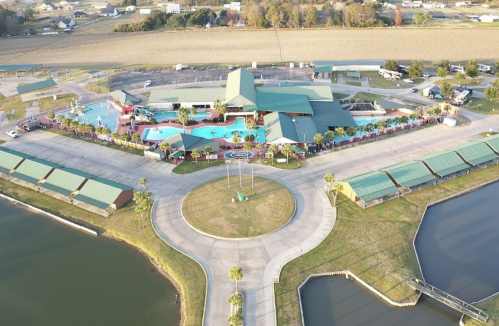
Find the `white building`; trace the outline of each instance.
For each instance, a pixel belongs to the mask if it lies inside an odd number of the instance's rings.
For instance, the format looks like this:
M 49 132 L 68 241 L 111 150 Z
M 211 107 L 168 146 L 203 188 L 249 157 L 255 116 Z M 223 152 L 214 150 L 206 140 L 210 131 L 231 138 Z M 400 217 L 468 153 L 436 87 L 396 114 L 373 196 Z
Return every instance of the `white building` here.
M 241 9 L 241 3 L 239 2 L 232 2 L 229 4 L 224 4 L 223 8 L 225 9 L 223 10 L 227 10 L 240 11 Z
M 148 8 L 146 9 L 145 7 L 144 9 L 140 9 L 139 12 L 142 15 L 150 15 L 152 13 L 152 9 Z
M 479 20 L 482 22 L 491 23 L 498 19 L 498 16 L 490 15 L 483 15 L 479 17 Z
M 44 3 L 38 7 L 42 11 L 50 11 L 55 10 L 57 9 L 55 5 L 49 2 L 48 3 Z
M 181 12 L 180 4 L 168 4 L 167 7 L 166 12 L 169 13 L 175 13 L 177 14 Z
M 136 6 L 130 5 L 132 6 L 127 6 L 126 9 L 126 11 L 132 11 L 136 10 Z
M 108 5 L 108 3 L 93 3 L 92 6 L 96 9 L 105 9 Z

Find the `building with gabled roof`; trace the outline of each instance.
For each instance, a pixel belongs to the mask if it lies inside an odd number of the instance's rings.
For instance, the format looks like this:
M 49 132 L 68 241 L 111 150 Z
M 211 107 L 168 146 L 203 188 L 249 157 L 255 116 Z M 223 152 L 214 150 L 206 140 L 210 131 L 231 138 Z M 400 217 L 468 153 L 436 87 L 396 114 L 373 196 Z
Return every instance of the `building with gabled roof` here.
M 35 186 L 44 181 L 50 174 L 54 169 L 62 167 L 58 164 L 47 161 L 42 159 L 34 158 L 25 158 L 22 162 L 15 170 L 14 172 L 10 174 L 12 178 L 22 184 L 27 183 L 28 185 Z
M 223 102 L 225 104 L 229 107 L 234 107 L 255 106 L 255 94 L 254 75 L 246 69 L 238 69 L 228 74 L 225 95 Z
M 106 216 L 109 213 L 114 211 L 133 198 L 133 188 L 129 186 L 106 179 L 102 178 L 98 178 L 94 179 L 88 179 L 81 189 L 77 191 L 73 198 L 73 203 L 76 205 L 86 207 L 91 206 L 105 212 Z
M 453 151 L 457 153 L 462 159 L 473 167 L 482 164 L 499 159 L 499 155 L 495 154 L 489 146 L 483 142 L 471 142 L 451 148 L 449 151 Z
M 68 197 L 76 191 L 80 189 L 88 179 L 94 179 L 98 177 L 81 171 L 64 167 L 60 168 L 56 168 L 39 186 L 43 189 L 49 190 L 55 193 Z
M 499 134 L 495 135 L 491 135 L 482 139 L 475 141 L 478 142 L 482 142 L 488 144 L 489 147 L 497 154 L 499 154 Z
M 179 132 L 170 137 L 165 140 L 165 142 L 169 143 L 171 148 L 176 151 L 172 151 L 171 157 L 178 158 L 179 154 L 174 154 L 180 151 L 182 152 L 180 156 L 197 149 L 202 152 L 206 146 L 211 147 L 214 152 L 218 152 L 220 148 L 219 142 L 201 137 L 185 134 Z
M 108 94 L 109 99 L 123 106 L 124 105 L 131 105 L 142 102 L 140 101 L 142 100 L 132 95 L 126 91 L 124 90 L 118 90 L 112 92 Z
M 416 186 L 420 186 L 426 183 L 431 182 L 435 182 L 437 178 L 433 175 L 431 171 L 427 168 L 423 162 L 419 161 L 408 161 L 400 163 L 394 165 L 379 169 L 380 171 L 387 172 L 396 185 L 408 189 Z
M 33 158 L 32 156 L 3 147 L 0 146 L 0 173 L 3 174 L 8 175 L 18 167 L 22 163 L 24 159 Z
M 415 160 L 423 162 L 432 172 L 440 177 L 444 177 L 465 170 L 469 170 L 470 166 L 466 164 L 458 154 L 454 152 L 441 151 L 413 159 Z
M 343 186 L 342 193 L 354 202 L 361 202 L 364 209 L 369 201 L 376 200 L 381 201 L 383 197 L 391 195 L 398 194 L 399 190 L 393 182 L 385 172 L 373 171 L 345 179 L 339 182 Z
M 313 142 L 313 138 L 317 132 L 316 127 L 311 117 L 307 116 L 293 116 L 280 112 L 273 112 L 264 116 L 265 136 L 267 144 L 305 144 L 307 141 L 307 136 L 309 144 Z

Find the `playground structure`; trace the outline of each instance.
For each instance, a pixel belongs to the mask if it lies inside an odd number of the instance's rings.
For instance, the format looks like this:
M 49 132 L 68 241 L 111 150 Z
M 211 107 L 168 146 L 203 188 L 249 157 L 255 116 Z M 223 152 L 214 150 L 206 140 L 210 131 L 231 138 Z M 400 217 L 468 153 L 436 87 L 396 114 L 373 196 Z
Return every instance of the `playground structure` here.
M 68 117 L 85 116 L 85 114 L 84 112 L 88 111 L 88 107 L 87 109 L 84 105 L 79 105 L 78 101 L 76 100 L 72 101 L 70 104 L 70 108 L 71 107 L 70 111 L 67 113 Z

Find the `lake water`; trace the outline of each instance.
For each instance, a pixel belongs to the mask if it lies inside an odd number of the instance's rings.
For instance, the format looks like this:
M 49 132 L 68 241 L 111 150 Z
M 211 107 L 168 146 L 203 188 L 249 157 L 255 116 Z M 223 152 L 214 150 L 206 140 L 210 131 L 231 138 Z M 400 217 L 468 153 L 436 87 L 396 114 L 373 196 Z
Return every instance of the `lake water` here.
M 114 240 L 101 237 L 94 237 L 61 224 L 46 217 L 27 211 L 4 200 L 0 200 L 0 282 L 0 325 L 39 325 L 44 326 L 115 325 L 126 326 L 149 325 L 178 326 L 180 321 L 180 304 L 176 303 L 177 292 L 173 285 L 157 272 L 147 259 L 131 247 Z

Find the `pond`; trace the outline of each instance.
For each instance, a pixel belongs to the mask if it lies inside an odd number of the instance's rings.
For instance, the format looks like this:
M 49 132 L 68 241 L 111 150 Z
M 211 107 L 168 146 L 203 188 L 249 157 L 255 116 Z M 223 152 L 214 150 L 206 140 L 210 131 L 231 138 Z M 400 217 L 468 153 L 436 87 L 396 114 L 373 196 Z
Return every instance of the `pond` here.
M 180 321 L 180 304 L 176 302 L 178 293 L 172 284 L 162 276 L 148 260 L 132 247 L 108 238 L 91 236 L 14 205 L 2 199 L 0 203 L 0 295 L 0 314 L 3 325 L 48 325 L 52 326 L 107 325 L 133 326 L 140 325 L 157 325 L 178 326 Z

